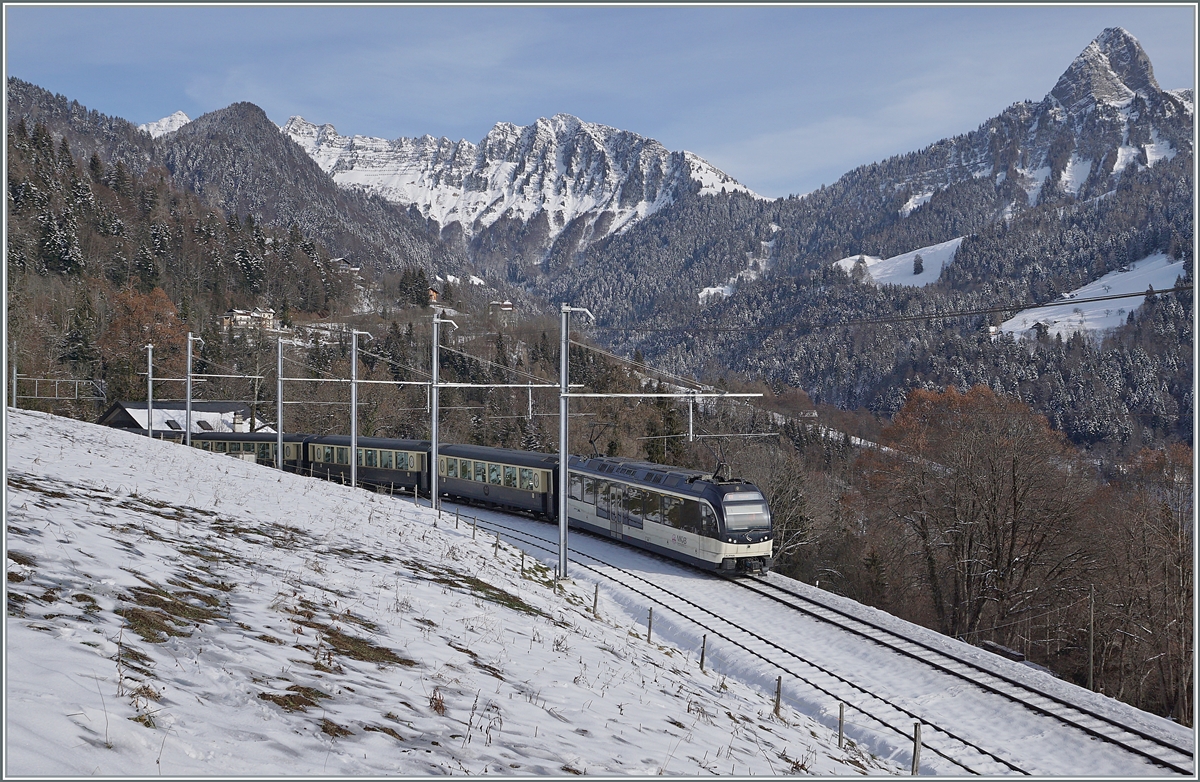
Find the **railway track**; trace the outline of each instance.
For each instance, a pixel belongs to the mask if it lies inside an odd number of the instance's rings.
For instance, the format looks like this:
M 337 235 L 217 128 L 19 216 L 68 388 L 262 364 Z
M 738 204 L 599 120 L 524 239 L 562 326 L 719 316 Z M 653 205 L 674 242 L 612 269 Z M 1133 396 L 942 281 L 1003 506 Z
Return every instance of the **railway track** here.
M 880 732 L 896 734 L 900 746 L 912 745 L 912 722 L 922 722 L 922 752 L 935 755 L 949 763 L 959 773 L 982 775 L 1028 773 L 1006 759 L 975 744 L 951 730 L 923 719 L 913 711 L 873 693 L 831 670 L 807 660 L 753 630 L 741 626 L 681 595 L 675 593 L 634 572 L 615 566 L 582 551 L 571 549 L 570 554 L 575 564 L 678 615 L 713 635 L 757 658 L 786 676 L 846 705 L 849 711 L 856 711 L 872 723 L 868 727 Z M 493 519 L 479 519 L 479 526 L 553 555 L 557 553 L 557 542 Z
M 983 774 L 1031 774 L 1003 756 L 1002 749 L 990 748 L 884 695 L 877 694 L 826 667 L 807 660 L 777 642 L 635 572 L 614 565 L 573 547 L 569 552 L 575 564 L 675 614 L 776 669 L 786 677 L 847 705 L 848 711 L 860 713 L 870 724 L 869 729 L 896 735 L 899 747 L 912 742 L 912 722 L 922 723 L 922 753 L 930 753 L 952 765 L 954 773 Z M 1165 771 L 1193 776 L 1193 749 L 1117 721 L 1100 713 L 1035 688 L 1009 676 L 818 601 L 760 578 L 736 580 L 712 575 L 713 579 L 755 592 L 760 597 L 864 639 L 993 695 L 1018 704 L 1042 717 L 1060 722 L 1094 739 L 1110 743 Z M 479 519 L 480 526 L 520 543 L 556 555 L 557 541 L 491 518 Z
M 741 580 L 730 580 L 739 586 L 797 611 L 837 626 L 845 631 L 878 644 L 894 652 L 919 661 L 1038 713 L 1061 721 L 1095 738 L 1118 745 L 1126 750 L 1170 771 L 1189 776 L 1194 774 L 1194 752 L 1192 748 L 1125 724 L 1099 712 L 1040 689 L 1018 679 L 893 630 L 878 625 L 769 581 L 765 576 Z

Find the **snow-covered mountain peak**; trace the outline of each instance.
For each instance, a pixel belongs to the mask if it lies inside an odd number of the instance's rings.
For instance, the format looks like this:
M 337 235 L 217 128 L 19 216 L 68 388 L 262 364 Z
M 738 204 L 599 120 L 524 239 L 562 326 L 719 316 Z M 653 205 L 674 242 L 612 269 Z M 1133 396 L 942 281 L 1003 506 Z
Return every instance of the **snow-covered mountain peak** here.
M 1069 113 L 1085 112 L 1097 103 L 1120 105 L 1125 103 L 1137 94 L 1145 96 L 1160 89 L 1154 75 L 1151 63 L 1138 41 L 1124 29 L 1119 27 L 1106 29 L 1079 54 L 1059 79 L 1051 94 Z
M 297 116 L 290 119 L 282 131 L 299 144 L 340 186 L 374 192 L 395 203 L 415 208 L 444 227 L 457 223 L 467 237 L 473 237 L 504 218 L 528 223 L 545 214 L 544 250 L 576 220 L 582 219 L 579 242 L 585 243 L 616 233 L 695 189 L 702 194 L 739 191 L 753 195 L 750 190 L 693 153 L 671 151 L 654 139 L 562 113 L 523 126 L 498 121 L 477 144 L 430 136 L 390 140 L 365 136 L 341 137 L 331 125 L 317 125 Z
M 139 125 L 138 129 L 149 133 L 152 137 L 157 138 L 168 133 L 174 132 L 184 125 L 190 122 L 190 118 L 182 111 L 177 111 L 169 116 L 153 122 Z

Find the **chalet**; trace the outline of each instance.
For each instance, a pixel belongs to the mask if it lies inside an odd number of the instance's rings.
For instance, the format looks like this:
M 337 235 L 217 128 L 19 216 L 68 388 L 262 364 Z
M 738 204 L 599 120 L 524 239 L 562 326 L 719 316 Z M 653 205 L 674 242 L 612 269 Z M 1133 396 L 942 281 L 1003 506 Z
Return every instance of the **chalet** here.
M 335 270 L 339 273 L 346 274 L 358 274 L 361 270 L 361 266 L 354 265 L 345 258 L 338 257 L 330 260 L 330 263 L 334 265 Z
M 256 307 L 252 310 L 231 309 L 221 316 L 221 327 L 223 331 L 249 329 L 261 329 L 279 331 L 281 326 L 274 310 L 270 308 L 264 309 Z
M 194 401 L 191 415 L 192 433 L 251 431 L 252 411 L 247 403 L 230 401 Z M 186 401 L 168 400 L 153 402 L 153 436 L 157 438 L 182 440 L 187 420 Z M 101 425 L 145 435 L 147 430 L 147 402 L 117 401 L 96 422 Z M 259 425 L 253 431 L 273 432 L 273 428 L 261 426 L 262 418 L 254 422 Z

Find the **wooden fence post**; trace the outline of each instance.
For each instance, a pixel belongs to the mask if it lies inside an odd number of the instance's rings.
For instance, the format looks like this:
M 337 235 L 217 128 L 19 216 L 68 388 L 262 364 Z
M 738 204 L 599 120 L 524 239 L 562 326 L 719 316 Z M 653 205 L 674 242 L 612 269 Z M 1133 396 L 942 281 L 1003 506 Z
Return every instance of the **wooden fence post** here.
M 914 722 L 914 742 L 913 757 L 911 771 L 911 775 L 917 775 L 919 772 L 921 741 L 921 724 L 918 722 Z

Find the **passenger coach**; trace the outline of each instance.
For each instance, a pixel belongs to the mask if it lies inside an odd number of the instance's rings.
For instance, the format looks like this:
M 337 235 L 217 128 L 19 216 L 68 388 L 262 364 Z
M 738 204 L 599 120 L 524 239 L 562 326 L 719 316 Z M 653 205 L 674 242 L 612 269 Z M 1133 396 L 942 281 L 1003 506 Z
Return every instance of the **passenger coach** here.
M 462 498 L 481 503 L 533 512 L 549 519 L 557 519 L 556 485 L 559 459 L 556 455 L 471 445 L 439 445 L 438 464 L 439 494 Z

